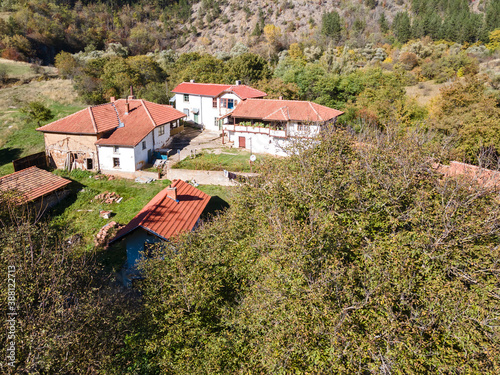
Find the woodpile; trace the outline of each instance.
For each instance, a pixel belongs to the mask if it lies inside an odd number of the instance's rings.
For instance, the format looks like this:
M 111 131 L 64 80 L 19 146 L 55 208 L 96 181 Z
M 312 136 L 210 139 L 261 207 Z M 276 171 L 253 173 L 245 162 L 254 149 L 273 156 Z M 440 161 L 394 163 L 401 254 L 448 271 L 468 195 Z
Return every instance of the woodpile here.
M 102 193 L 95 196 L 91 201 L 92 202 L 96 202 L 108 204 L 115 203 L 113 202 L 120 203 L 122 199 L 123 198 L 114 192 L 113 192 L 106 191 Z
M 108 181 L 116 179 L 114 178 L 116 177 L 112 175 L 100 174 L 96 174 L 94 177 L 95 180 L 108 180 Z
M 116 232 L 114 229 L 118 230 L 122 228 L 123 226 L 114 221 L 111 221 L 111 222 L 103 226 L 95 237 L 94 240 L 95 247 L 106 246 L 110 238 Z

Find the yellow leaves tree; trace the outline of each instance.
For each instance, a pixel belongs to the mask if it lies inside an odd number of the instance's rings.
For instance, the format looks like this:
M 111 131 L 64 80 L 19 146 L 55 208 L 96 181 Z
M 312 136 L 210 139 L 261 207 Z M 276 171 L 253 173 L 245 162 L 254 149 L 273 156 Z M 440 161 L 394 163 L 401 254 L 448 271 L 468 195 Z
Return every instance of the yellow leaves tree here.
M 500 48 L 500 28 L 498 29 L 496 29 L 489 34 L 489 39 L 490 43 L 487 44 L 488 49 L 492 50 L 492 51 Z
M 292 43 L 289 48 L 288 51 L 289 56 L 293 59 L 304 59 L 304 54 L 298 43 Z
M 264 28 L 264 34 L 266 39 L 269 46 L 269 54 L 270 54 L 276 50 L 280 42 L 281 32 L 280 26 L 276 26 L 272 24 L 267 24 Z

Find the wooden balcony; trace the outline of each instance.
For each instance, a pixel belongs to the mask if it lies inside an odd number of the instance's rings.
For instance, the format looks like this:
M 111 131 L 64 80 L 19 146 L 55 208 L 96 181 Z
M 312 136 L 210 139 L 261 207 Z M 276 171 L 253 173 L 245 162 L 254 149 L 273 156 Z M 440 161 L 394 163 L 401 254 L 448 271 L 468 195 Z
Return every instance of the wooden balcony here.
M 268 135 L 270 136 L 286 138 L 287 135 L 285 130 L 276 130 L 269 128 L 249 126 L 236 125 L 230 124 L 223 124 L 223 130 L 226 131 L 240 132 L 258 134 Z

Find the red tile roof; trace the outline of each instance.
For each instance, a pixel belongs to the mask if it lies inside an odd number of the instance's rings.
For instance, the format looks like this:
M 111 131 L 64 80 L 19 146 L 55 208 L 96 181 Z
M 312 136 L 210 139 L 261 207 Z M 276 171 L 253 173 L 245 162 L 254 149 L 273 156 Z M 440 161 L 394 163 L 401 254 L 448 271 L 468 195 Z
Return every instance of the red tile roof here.
M 0 191 L 15 191 L 19 196 L 21 203 L 23 203 L 31 201 L 49 194 L 71 183 L 71 181 L 55 175 L 49 172 L 33 166 L 2 177 L 0 177 Z
M 256 99 L 247 99 L 237 104 L 236 108 L 228 115 L 237 118 L 244 118 L 271 121 L 282 121 L 321 122 L 330 120 L 344 113 L 344 112 L 317 104 L 312 102 L 304 101 L 286 100 Z
M 111 242 L 115 241 L 128 234 L 139 227 L 151 232 L 164 239 L 168 239 L 173 236 L 181 232 L 192 230 L 211 197 L 189 184 L 181 180 L 174 180 L 170 186 L 177 188 L 177 202 L 167 196 L 168 190 L 164 189 L 155 196 L 126 226 L 118 232 Z
M 260 98 L 268 95 L 264 92 L 245 85 L 231 85 L 217 84 L 199 83 L 183 82 L 171 91 L 175 93 L 198 95 L 205 96 L 216 97 L 225 92 L 232 92 L 243 100 L 249 98 Z
M 116 129 L 112 133 L 101 139 L 96 143 L 102 145 L 135 146 L 151 132 L 154 127 L 177 120 L 186 116 L 185 114 L 168 105 L 162 105 L 138 99 L 120 99 L 114 102 L 88 108 L 46 125 L 37 129 L 42 132 L 68 133 L 71 134 L 97 134 L 110 131 Z M 129 108 L 128 114 L 126 114 L 126 104 L 128 100 Z M 125 126 L 118 128 L 121 121 Z

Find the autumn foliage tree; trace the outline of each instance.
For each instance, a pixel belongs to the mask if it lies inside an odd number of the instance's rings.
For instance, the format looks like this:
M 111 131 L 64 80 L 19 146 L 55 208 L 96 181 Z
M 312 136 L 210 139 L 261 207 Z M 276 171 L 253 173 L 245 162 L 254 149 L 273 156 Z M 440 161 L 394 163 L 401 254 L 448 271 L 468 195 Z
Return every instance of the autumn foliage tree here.
M 359 136 L 340 130 L 324 133 L 320 144 L 295 145 L 289 158 L 277 160 L 249 185 L 241 189 L 229 210 L 196 233 L 164 246 L 143 267 L 146 277 L 141 287 L 145 300 L 145 325 L 128 343 L 128 351 L 138 353 L 133 361 L 144 373 L 147 364 L 160 373 L 184 374 L 213 373 L 431 373 L 443 370 L 494 374 L 500 369 L 499 310 L 498 268 L 500 223 L 500 208 L 495 194 L 471 182 L 441 177 L 433 168 L 433 158 L 441 156 L 429 134 L 414 132 L 402 133 L 389 127 L 384 133 L 366 132 Z
M 125 321 L 132 323 L 138 302 L 117 289 L 112 289 L 108 276 L 96 260 L 96 252 L 81 252 L 76 237 L 50 227 L 45 217 L 41 219 L 37 212 L 16 204 L 12 194 L 1 192 L 0 197 L 0 267 L 5 273 L 5 278 L 0 287 L 0 312 L 5 320 L 8 312 L 15 312 L 15 337 L 7 340 L 7 329 L 0 330 L 0 340 L 8 345 L 1 345 L 0 353 L 3 358 L 1 368 L 3 374 L 40 373 L 65 373 L 70 374 L 107 373 L 121 360 L 115 356 L 119 353 L 125 338 Z M 15 309 L 11 310 L 8 304 L 7 269 L 15 269 L 11 276 L 15 281 Z M 14 341 L 15 359 L 13 367 L 6 364 L 6 348 Z
M 487 149 L 493 150 L 497 157 L 487 162 L 491 166 L 496 167 L 500 150 L 500 109 L 497 97 L 487 91 L 482 77 L 467 75 L 462 79 L 458 79 L 453 84 L 443 88 L 431 112 L 434 126 L 445 135 L 454 136 L 457 145 L 453 155 L 460 160 L 464 159 L 477 163 L 479 160 L 477 156 Z

